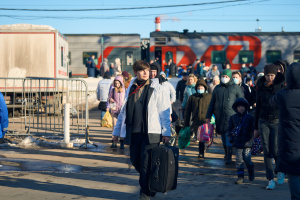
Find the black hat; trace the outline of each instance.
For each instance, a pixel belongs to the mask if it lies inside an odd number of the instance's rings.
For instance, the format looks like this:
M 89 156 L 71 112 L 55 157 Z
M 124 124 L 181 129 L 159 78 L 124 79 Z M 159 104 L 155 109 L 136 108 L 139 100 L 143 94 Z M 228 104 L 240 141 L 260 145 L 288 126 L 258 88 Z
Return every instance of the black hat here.
M 264 70 L 264 75 L 271 74 L 275 74 L 276 76 L 277 72 L 277 68 L 276 65 L 272 64 L 268 64 L 270 65 L 265 65 Z
M 157 65 L 156 65 L 152 63 L 151 65 L 150 63 L 150 70 L 156 70 L 158 73 L 158 69 Z

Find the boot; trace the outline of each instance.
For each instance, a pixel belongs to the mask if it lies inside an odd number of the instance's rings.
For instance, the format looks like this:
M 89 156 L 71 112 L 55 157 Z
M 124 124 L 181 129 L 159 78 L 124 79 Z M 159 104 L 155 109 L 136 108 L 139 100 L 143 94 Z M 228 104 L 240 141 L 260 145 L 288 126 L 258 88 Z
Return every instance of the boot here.
M 120 149 L 124 149 L 124 140 L 120 140 Z
M 249 165 L 251 166 L 247 166 L 248 170 L 249 181 L 253 181 L 255 179 L 254 170 L 254 165 Z
M 226 163 L 224 164 L 229 165 L 230 165 L 232 161 L 232 147 L 228 146 L 230 147 L 227 147 L 227 156 Z
M 223 144 L 224 152 L 225 152 L 224 161 L 228 160 L 227 159 L 227 147 L 224 145 Z
M 204 158 L 205 144 L 204 142 L 199 142 L 199 153 L 198 157 L 200 158 Z
M 243 184 L 244 182 L 244 170 L 242 169 L 237 169 L 237 171 L 238 179 L 236 179 L 235 184 Z
M 112 140 L 112 144 L 110 148 L 117 148 L 117 143 Z

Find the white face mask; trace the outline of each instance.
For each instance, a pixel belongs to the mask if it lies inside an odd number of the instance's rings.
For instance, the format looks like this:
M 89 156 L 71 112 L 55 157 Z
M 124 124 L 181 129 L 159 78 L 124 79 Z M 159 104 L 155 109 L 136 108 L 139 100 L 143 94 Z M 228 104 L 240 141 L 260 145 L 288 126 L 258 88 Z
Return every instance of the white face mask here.
M 225 84 L 229 82 L 230 80 L 230 78 L 228 78 L 222 77 L 221 80 L 221 82 Z

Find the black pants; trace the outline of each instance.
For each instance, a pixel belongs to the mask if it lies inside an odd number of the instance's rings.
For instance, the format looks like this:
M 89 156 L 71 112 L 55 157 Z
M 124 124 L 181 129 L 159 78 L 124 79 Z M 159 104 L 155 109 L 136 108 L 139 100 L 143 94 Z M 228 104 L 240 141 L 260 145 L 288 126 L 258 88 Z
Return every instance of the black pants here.
M 151 168 L 150 162 L 151 164 L 151 150 L 159 145 L 158 143 L 152 144 L 150 144 L 148 139 L 148 135 L 143 133 L 133 133 L 132 135 L 130 149 L 130 159 L 132 164 L 139 173 L 140 175 L 139 179 L 139 183 L 141 188 L 140 193 L 143 193 L 149 196 L 150 195 L 149 186 L 150 166 Z

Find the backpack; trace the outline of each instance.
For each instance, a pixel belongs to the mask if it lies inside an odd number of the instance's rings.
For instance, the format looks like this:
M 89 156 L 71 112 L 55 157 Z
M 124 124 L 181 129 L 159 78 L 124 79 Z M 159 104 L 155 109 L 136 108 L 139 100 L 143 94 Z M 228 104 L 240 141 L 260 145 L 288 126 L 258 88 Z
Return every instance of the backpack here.
M 215 125 L 206 123 L 198 127 L 197 134 L 197 139 L 201 142 L 210 142 L 210 145 L 207 146 L 209 147 L 211 146 L 213 141 L 214 126 Z

